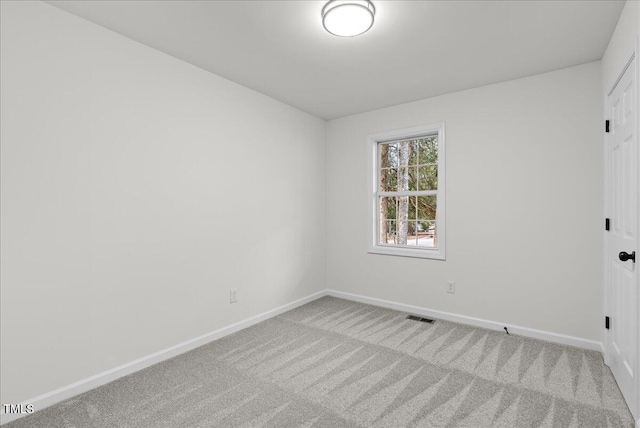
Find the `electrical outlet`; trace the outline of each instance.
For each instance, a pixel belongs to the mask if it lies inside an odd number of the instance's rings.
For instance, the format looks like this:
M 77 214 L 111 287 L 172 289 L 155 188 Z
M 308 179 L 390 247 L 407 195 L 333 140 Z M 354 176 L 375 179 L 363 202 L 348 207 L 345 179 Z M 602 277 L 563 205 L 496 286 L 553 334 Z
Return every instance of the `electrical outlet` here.
M 238 289 L 236 288 L 230 290 L 230 303 L 236 303 L 237 301 L 237 295 Z
M 454 294 L 455 294 L 455 281 L 447 281 L 448 286 L 447 291 L 447 293 Z

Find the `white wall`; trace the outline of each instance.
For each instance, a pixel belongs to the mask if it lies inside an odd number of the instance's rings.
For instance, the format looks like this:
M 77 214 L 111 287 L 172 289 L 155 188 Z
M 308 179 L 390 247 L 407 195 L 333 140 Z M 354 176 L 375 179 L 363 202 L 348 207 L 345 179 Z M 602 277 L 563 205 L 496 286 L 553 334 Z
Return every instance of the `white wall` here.
M 640 32 L 640 1 L 634 0 L 628 0 L 625 5 L 604 55 L 602 59 L 603 91 L 608 92 L 612 87 L 627 61 L 634 47 L 635 39 Z
M 327 287 L 351 293 L 594 340 L 601 340 L 602 322 L 602 239 L 603 219 L 602 102 L 600 62 L 594 62 L 572 68 L 419 101 L 330 121 L 327 128 Z M 373 133 L 439 122 L 446 121 L 447 143 L 447 261 L 441 261 L 367 254 L 367 178 L 366 136 Z M 457 294 L 445 294 L 446 280 L 457 281 Z
M 325 122 L 269 98 L 139 44 L 41 2 L 2 2 L 1 7 L 1 210 L 2 217 L 1 280 L 1 403 L 17 403 L 324 289 L 324 160 Z M 229 305 L 229 288 L 239 287 L 239 303 Z

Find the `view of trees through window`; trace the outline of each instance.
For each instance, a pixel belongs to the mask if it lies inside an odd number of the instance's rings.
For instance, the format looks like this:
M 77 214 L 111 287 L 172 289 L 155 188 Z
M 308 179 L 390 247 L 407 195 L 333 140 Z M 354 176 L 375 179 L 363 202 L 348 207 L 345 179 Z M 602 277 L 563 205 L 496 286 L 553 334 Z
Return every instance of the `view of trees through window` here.
M 438 146 L 437 135 L 399 141 L 378 144 L 379 156 L 379 177 L 380 245 L 418 246 L 437 248 L 437 235 L 436 218 L 438 179 Z

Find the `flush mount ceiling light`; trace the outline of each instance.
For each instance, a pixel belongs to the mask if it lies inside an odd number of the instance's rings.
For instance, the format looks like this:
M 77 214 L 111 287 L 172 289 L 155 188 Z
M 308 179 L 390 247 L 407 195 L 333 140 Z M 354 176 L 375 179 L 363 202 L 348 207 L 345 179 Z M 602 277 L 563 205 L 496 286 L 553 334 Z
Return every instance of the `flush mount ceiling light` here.
M 322 10 L 322 20 L 324 28 L 330 33 L 337 36 L 346 37 L 353 37 L 364 33 L 370 29 L 374 22 L 375 10 L 373 3 L 369 0 L 331 0 L 326 4 Z

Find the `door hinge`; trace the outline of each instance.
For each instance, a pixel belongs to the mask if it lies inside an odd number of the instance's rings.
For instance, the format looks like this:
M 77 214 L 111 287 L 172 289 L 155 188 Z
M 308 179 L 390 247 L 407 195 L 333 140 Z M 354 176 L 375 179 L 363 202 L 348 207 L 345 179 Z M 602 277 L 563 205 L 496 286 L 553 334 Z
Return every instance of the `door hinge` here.
M 610 230 L 610 220 L 611 219 L 607 218 L 605 220 L 605 230 L 608 231 Z
M 610 319 L 607 315 L 605 318 L 605 327 L 607 330 L 610 329 Z
M 609 133 L 610 128 L 609 124 L 610 122 L 611 121 L 607 120 L 605 122 L 605 132 L 608 133 Z

